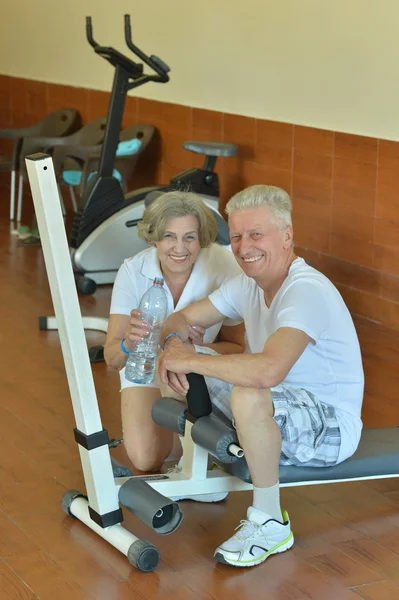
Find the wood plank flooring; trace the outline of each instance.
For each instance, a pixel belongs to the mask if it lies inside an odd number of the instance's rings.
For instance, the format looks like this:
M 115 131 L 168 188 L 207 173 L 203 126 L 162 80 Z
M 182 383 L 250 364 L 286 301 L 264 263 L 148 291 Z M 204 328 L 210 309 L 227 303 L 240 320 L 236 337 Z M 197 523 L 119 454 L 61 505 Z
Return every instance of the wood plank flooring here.
M 399 600 L 399 480 L 385 480 L 282 489 L 282 504 L 290 512 L 296 543 L 291 551 L 271 558 L 264 564 L 253 569 L 237 570 L 212 562 L 214 547 L 232 534 L 234 528 L 244 516 L 251 497 L 249 492 L 230 494 L 226 502 L 216 505 L 183 504 L 185 518 L 179 530 L 171 536 L 160 537 L 127 513 L 125 523 L 136 535 L 155 543 L 161 553 L 161 562 L 154 573 L 143 574 L 131 567 L 126 558 L 78 521 L 66 516 L 59 506 L 61 495 L 70 488 L 84 489 L 77 446 L 73 439 L 74 420 L 57 332 L 39 332 L 37 316 L 53 313 L 41 249 L 36 247 L 20 247 L 9 229 L 7 189 L 0 192 L 0 319 L 1 375 L 0 422 L 0 598 L 6 600 L 243 600 L 261 597 L 270 600 Z M 364 419 L 366 427 L 390 427 L 399 425 L 399 333 L 366 320 L 355 318 L 363 353 L 366 376 Z M 104 426 L 112 437 L 120 437 L 118 375 L 97 363 L 93 371 Z M 81 298 L 82 313 L 86 315 L 107 315 L 111 288 L 102 288 L 92 297 Z M 103 334 L 88 332 L 87 345 L 103 342 Z M 119 447 L 113 454 L 123 460 L 123 451 Z

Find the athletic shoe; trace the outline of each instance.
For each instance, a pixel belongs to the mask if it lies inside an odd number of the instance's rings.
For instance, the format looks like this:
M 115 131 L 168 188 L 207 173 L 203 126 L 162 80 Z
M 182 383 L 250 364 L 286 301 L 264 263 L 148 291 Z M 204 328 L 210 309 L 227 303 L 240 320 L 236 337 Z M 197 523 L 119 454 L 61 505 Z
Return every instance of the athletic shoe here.
M 247 520 L 242 520 L 240 524 L 237 528 L 238 532 L 216 549 L 214 557 L 218 562 L 238 567 L 249 567 L 257 565 L 265 561 L 270 555 L 283 552 L 291 548 L 294 542 L 294 537 L 291 531 L 289 517 L 287 511 L 282 511 L 283 523 L 277 521 L 266 514 L 258 510 L 253 507 L 249 507 L 247 514 Z
M 228 492 L 220 492 L 218 493 L 213 493 L 193 495 L 187 495 L 183 496 L 173 497 L 170 499 L 176 502 L 184 500 L 191 500 L 199 502 L 208 503 L 212 503 L 219 502 L 223 500 L 228 496 Z M 177 473 L 181 473 L 182 458 L 179 462 L 174 468 L 168 469 L 167 474 Z M 215 464 L 212 466 L 212 470 L 220 468 Z

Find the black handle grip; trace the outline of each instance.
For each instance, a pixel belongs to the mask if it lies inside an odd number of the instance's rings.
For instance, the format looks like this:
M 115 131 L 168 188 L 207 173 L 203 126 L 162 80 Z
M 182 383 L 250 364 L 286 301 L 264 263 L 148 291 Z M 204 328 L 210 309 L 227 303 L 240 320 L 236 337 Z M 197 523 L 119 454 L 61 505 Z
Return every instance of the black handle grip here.
M 93 48 L 96 48 L 98 45 L 96 41 L 94 40 L 93 35 L 92 24 L 92 20 L 90 16 L 86 16 L 86 36 L 88 41 Z
M 201 417 L 210 415 L 212 411 L 212 406 L 209 394 L 204 377 L 196 373 L 187 374 L 187 379 L 190 386 L 187 395 L 188 413 L 196 419 Z
M 158 74 L 159 78 L 155 77 L 155 79 L 151 76 L 151 80 L 157 80 L 163 82 L 167 82 L 169 79 L 166 72 L 170 71 L 169 67 L 160 59 L 155 56 L 155 61 L 153 56 L 149 57 L 133 43 L 132 38 L 131 30 L 130 15 L 126 14 L 124 15 L 125 31 L 125 41 L 129 49 L 135 54 Z
M 170 72 L 170 67 L 163 61 L 158 57 L 154 55 L 151 55 L 150 59 L 152 63 L 156 64 L 158 67 L 166 73 Z

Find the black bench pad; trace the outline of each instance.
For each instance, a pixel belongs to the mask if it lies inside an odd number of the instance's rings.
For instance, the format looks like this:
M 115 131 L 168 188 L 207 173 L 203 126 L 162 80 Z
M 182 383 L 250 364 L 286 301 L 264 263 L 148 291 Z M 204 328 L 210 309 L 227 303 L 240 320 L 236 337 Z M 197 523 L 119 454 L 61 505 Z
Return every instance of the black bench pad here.
M 369 429 L 363 431 L 359 447 L 353 456 L 336 466 L 323 468 L 287 466 L 280 467 L 280 484 L 300 483 L 324 481 L 335 481 L 360 478 L 371 478 L 379 476 L 399 476 L 399 428 L 389 428 L 385 429 Z M 250 474 L 245 459 L 241 459 L 237 462 L 228 465 L 217 462 L 224 470 L 251 484 Z

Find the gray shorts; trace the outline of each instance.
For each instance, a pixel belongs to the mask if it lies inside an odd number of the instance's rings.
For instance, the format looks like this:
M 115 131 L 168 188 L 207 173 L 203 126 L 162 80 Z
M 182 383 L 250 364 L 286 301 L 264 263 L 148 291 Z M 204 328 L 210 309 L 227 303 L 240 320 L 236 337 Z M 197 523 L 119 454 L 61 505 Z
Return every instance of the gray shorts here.
M 274 419 L 278 425 L 282 438 L 282 449 L 280 457 L 280 465 L 287 465 L 317 467 L 326 467 L 335 465 L 338 460 L 341 442 L 341 436 L 335 408 L 319 402 L 312 393 L 302 388 L 296 389 L 283 384 L 271 389 L 274 411 Z M 234 423 L 233 415 L 230 406 L 230 394 L 232 385 L 216 379 L 205 377 L 211 399 L 214 413 L 225 422 Z M 213 350 L 197 347 L 197 353 L 216 354 Z

